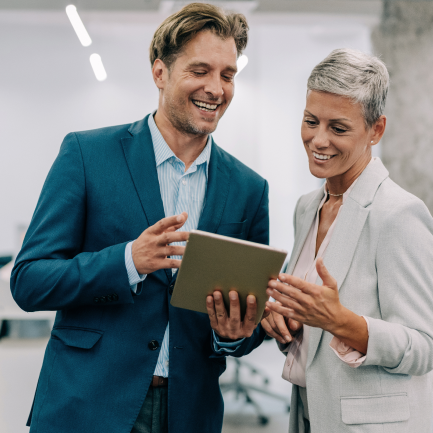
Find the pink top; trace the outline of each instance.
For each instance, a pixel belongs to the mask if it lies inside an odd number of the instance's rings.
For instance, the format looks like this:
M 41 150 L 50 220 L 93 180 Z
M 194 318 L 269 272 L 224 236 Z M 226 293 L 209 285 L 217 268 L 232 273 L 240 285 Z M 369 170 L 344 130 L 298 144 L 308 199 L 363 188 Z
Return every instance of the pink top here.
M 323 257 L 329 244 L 337 221 L 345 201 L 356 183 L 356 179 L 349 188 L 343 195 L 343 202 L 318 251 L 317 256 L 315 254 L 320 211 L 326 201 L 327 195 L 326 182 L 324 186 L 324 196 L 319 206 L 315 217 L 295 267 L 292 275 L 300 278 L 310 283 L 316 284 L 318 276 L 316 268 L 316 262 L 319 257 Z M 287 352 L 287 356 L 283 371 L 282 377 L 292 383 L 302 387 L 306 387 L 306 376 L 305 372 L 308 353 L 308 346 L 310 327 L 303 324 L 303 330 L 294 339 L 291 343 L 284 347 L 279 346 L 283 352 Z M 330 347 L 342 361 L 355 368 L 361 365 L 364 361 L 366 357 L 354 349 L 344 343 L 335 336 L 330 343 Z M 368 320 L 364 317 L 367 322 L 368 327 Z

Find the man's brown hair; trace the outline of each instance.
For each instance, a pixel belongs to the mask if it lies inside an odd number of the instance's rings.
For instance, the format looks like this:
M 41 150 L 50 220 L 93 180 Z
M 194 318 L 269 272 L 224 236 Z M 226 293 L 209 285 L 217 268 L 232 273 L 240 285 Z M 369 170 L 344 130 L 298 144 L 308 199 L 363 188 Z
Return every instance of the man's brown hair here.
M 156 31 L 150 46 L 150 60 L 152 67 L 156 59 L 161 59 L 169 69 L 186 44 L 192 40 L 200 31 L 209 30 L 213 32 L 224 40 L 233 37 L 236 45 L 238 56 L 240 55 L 247 45 L 249 28 L 245 16 L 238 13 L 226 13 L 220 8 L 210 4 L 200 3 L 191 3 L 167 18 L 159 27 Z

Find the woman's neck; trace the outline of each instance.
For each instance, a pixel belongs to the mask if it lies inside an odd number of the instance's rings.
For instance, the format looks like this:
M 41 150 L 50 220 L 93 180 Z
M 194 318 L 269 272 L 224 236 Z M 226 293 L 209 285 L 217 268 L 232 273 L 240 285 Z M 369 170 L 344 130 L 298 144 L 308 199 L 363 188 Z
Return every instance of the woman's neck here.
M 360 175 L 371 161 L 371 152 L 366 157 L 354 164 L 349 170 L 342 174 L 332 177 L 326 179 L 327 187 L 330 194 L 339 195 L 345 193 L 347 190 Z

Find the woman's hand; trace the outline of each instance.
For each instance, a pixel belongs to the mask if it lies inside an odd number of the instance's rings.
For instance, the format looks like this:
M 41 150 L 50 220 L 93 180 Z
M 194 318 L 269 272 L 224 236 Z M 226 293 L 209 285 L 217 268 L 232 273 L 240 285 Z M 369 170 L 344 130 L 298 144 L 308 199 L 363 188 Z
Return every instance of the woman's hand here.
M 296 277 L 286 274 L 282 274 L 278 277 L 281 282 L 274 280 L 270 281 L 267 294 L 279 302 L 267 302 L 266 305 L 272 312 L 278 313 L 289 319 L 314 327 L 319 327 L 332 333 L 340 326 L 344 308 L 340 303 L 337 284 L 336 280 L 330 275 L 323 263 L 322 258 L 318 258 L 316 265 L 317 271 L 323 282 L 322 286 L 310 283 Z
M 368 342 L 368 327 L 363 317 L 357 315 L 341 305 L 336 281 L 329 273 L 323 263 L 322 257 L 316 261 L 317 272 L 323 282 L 322 286 L 310 283 L 287 274 L 282 274 L 278 277 L 282 282 L 271 280 L 266 293 L 278 302 L 267 302 L 266 307 L 274 313 L 278 313 L 287 318 L 313 327 L 317 327 L 329 332 L 351 347 L 363 354 L 367 354 Z
M 262 317 L 261 324 L 267 335 L 275 339 L 282 344 L 286 344 L 291 342 L 293 338 L 302 328 L 302 324 L 292 319 L 287 319 L 282 315 L 266 307 L 264 313 Z

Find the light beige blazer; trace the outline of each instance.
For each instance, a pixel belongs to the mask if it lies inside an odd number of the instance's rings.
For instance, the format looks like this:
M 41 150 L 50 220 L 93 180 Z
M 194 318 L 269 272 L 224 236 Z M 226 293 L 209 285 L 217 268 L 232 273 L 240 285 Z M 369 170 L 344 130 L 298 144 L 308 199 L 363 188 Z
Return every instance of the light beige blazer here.
M 342 209 L 324 259 L 325 265 L 338 283 L 341 304 L 358 314 L 368 316 L 370 326 L 367 356 L 363 365 L 356 369 L 351 368 L 337 357 L 329 346 L 332 335 L 318 328 L 311 328 L 306 371 L 308 402 L 311 431 L 315 433 L 431 433 L 433 403 L 433 219 L 423 202 L 394 183 L 380 160 L 376 159 L 364 170 Z M 294 214 L 295 242 L 287 272 L 292 273 L 323 195 L 323 188 L 299 198 Z M 302 406 L 299 400 L 297 385 L 293 389 L 289 433 L 304 433 Z M 322 284 L 320 277 L 316 284 Z

